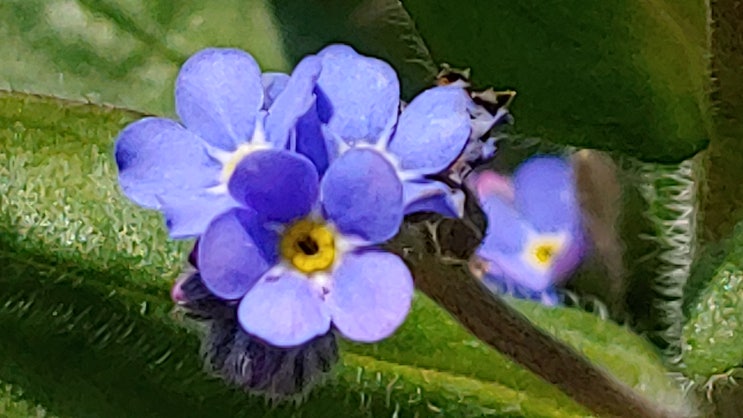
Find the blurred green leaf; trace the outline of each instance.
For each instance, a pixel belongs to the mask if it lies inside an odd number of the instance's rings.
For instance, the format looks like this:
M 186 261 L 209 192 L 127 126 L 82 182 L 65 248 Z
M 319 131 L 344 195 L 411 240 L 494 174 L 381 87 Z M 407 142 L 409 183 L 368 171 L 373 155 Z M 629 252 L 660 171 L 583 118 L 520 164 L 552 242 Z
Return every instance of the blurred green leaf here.
M 23 389 L 27 402 L 41 404 L 55 414 L 79 417 L 141 417 L 283 416 L 301 413 L 292 405 L 269 406 L 261 399 L 230 389 L 202 373 L 198 338 L 170 314 L 171 305 L 167 292 L 183 261 L 188 243 L 169 241 L 157 214 L 137 208 L 119 194 L 111 155 L 112 139 L 123 126 L 140 115 L 115 109 L 12 93 L 0 93 L 0 267 L 0 359 L 0 380 Z M 411 315 L 397 334 L 379 345 L 344 344 L 336 378 L 313 393 L 301 407 L 302 416 L 325 416 L 330 409 L 341 416 L 415 415 L 553 417 L 586 416 L 586 412 L 557 390 L 473 338 L 427 298 L 417 295 Z M 628 330 L 578 310 L 549 309 L 533 303 L 519 303 L 520 309 L 539 324 L 639 390 L 669 405 L 683 405 L 683 397 L 667 378 L 655 352 Z
M 733 236 L 725 242 L 724 257 L 719 250 L 709 253 L 703 261 L 707 262 L 722 258 L 722 262 L 718 266 L 704 288 L 698 292 L 696 299 L 688 308 L 688 320 L 683 331 L 683 359 L 686 369 L 685 373 L 690 377 L 700 376 L 706 378 L 743 364 L 743 224 L 738 224 Z M 700 268 L 699 272 L 711 272 L 709 268 Z M 696 286 L 702 283 L 696 282 Z
M 383 0 L 325 1 L 273 0 L 275 17 L 282 25 L 282 30 L 290 59 L 315 51 L 326 42 L 348 42 L 363 52 L 388 58 L 402 75 L 407 95 L 429 85 L 436 69 L 423 73 L 411 64 L 430 59 L 427 49 L 423 55 L 417 45 L 427 45 L 434 60 L 462 68 L 470 67 L 475 86 L 516 89 L 518 95 L 512 107 L 518 133 L 526 137 L 539 137 L 569 145 L 619 151 L 642 159 L 669 162 L 684 160 L 706 146 L 708 138 L 708 85 L 707 14 L 703 0 L 631 2 L 627 1 L 599 2 L 586 0 L 540 1 L 477 0 L 464 3 L 447 0 L 405 0 L 403 4 L 413 20 L 402 25 L 399 16 L 405 13 L 388 6 L 400 2 Z M 420 34 L 403 37 L 398 35 L 404 30 L 416 32 Z
M 23 399 L 23 392 L 9 384 L 0 381 L 0 416 L 7 418 L 62 418 L 48 413 L 42 406 L 32 404 Z
M 619 151 L 645 160 L 682 161 L 705 146 L 709 136 L 707 128 L 707 94 L 708 85 L 705 2 L 699 0 L 634 2 L 630 1 L 599 2 L 582 0 L 556 1 L 506 1 L 478 0 L 464 4 L 442 0 L 407 0 L 403 3 L 412 16 L 435 59 L 457 66 L 471 67 L 474 83 L 515 89 L 519 95 L 511 108 L 518 121 L 516 127 L 522 135 L 542 137 L 569 145 Z
M 4 58 L 0 70 L 0 88 L 19 90 L 118 105 L 158 114 L 173 113 L 173 81 L 182 62 L 199 49 L 211 46 L 228 46 L 241 48 L 251 52 L 266 70 L 286 70 L 280 40 L 263 0 L 216 0 L 207 3 L 195 0 L 169 1 L 165 0 L 3 0 L 0 5 L 0 53 Z
M 740 160 L 743 153 L 743 124 L 741 120 L 743 112 L 743 58 L 741 51 L 743 47 L 743 10 L 737 0 L 718 0 L 710 3 L 710 21 L 713 29 L 710 33 L 711 56 L 715 82 L 713 96 L 715 103 L 714 121 L 715 135 L 705 156 L 706 180 L 705 195 L 701 202 L 703 212 L 702 223 L 704 230 L 703 238 L 713 242 L 728 237 L 736 224 L 743 219 L 743 184 L 740 180 L 743 176 L 743 165 Z

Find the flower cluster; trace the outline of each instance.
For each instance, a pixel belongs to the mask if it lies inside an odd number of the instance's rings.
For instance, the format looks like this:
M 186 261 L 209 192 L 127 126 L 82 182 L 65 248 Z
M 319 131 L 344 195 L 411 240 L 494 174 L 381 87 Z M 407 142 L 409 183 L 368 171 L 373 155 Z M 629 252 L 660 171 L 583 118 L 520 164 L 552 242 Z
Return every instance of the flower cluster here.
M 486 235 L 477 252 L 486 284 L 502 292 L 517 296 L 539 300 L 546 304 L 553 305 L 557 303 L 555 284 L 566 278 L 578 266 L 586 251 L 586 242 L 571 166 L 560 157 L 537 156 L 525 161 L 514 172 L 511 179 L 489 171 L 484 171 L 472 176 L 470 185 L 477 196 L 488 220 Z
M 344 45 L 333 45 L 303 59 L 290 74 L 262 73 L 251 55 L 236 49 L 205 49 L 186 61 L 176 80 L 175 101 L 179 122 L 161 118 L 145 118 L 126 127 L 116 141 L 115 153 L 121 187 L 128 198 L 145 207 L 162 211 L 172 238 L 199 237 L 197 263 L 204 286 L 213 295 L 234 305 L 238 324 L 247 333 L 277 347 L 295 347 L 335 329 L 350 340 L 370 342 L 386 338 L 404 321 L 413 297 L 413 280 L 402 259 L 377 247 L 398 233 L 404 214 L 419 211 L 433 211 L 452 216 L 462 215 L 463 194 L 427 177 L 445 170 L 459 157 L 472 132 L 470 96 L 459 86 L 438 86 L 422 92 L 400 112 L 399 83 L 394 70 L 381 60 L 362 56 Z

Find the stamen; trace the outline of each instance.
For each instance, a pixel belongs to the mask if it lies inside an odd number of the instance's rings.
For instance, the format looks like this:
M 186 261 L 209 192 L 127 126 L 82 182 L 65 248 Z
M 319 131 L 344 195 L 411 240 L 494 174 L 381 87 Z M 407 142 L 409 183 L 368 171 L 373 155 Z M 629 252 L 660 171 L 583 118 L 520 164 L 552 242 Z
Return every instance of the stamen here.
M 281 256 L 294 268 L 305 274 L 326 271 L 331 268 L 335 259 L 337 250 L 335 244 L 334 234 L 328 226 L 315 220 L 303 219 L 291 225 L 284 231 L 280 246 Z

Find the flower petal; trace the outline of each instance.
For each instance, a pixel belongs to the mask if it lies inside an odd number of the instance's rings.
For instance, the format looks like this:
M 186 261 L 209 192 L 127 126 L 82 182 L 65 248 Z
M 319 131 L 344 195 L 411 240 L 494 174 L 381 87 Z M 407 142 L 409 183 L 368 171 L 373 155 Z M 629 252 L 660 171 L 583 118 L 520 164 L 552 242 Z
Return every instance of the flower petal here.
M 387 149 L 399 158 L 403 169 L 424 175 L 437 173 L 444 170 L 460 155 L 468 140 L 470 132 L 470 120 L 468 110 L 470 99 L 462 88 L 451 86 L 441 86 L 427 90 L 420 94 L 407 106 L 400 117 L 396 131 Z
M 264 110 L 268 110 L 278 96 L 285 88 L 290 78 L 288 74 L 276 72 L 266 72 L 261 75 L 261 81 L 264 91 L 264 101 L 262 109 Z
M 260 69 L 250 54 L 237 49 L 209 48 L 195 54 L 185 62 L 176 80 L 175 96 L 176 112 L 186 127 L 212 145 L 226 151 L 234 151 L 238 145 L 251 140 L 255 127 L 257 115 L 263 104 L 263 92 Z
M 125 195 L 141 206 L 156 209 L 160 208 L 162 199 L 168 196 L 200 191 L 217 184 L 221 165 L 207 154 L 203 141 L 172 120 L 151 117 L 139 120 L 127 126 L 118 136 L 115 147 L 115 156 L 119 172 L 119 182 Z
M 313 56 L 308 56 L 298 63 L 283 91 L 278 95 L 270 108 L 265 120 L 265 125 L 267 140 L 277 148 L 285 148 L 299 118 L 308 111 L 315 100 L 313 91 L 321 69 L 320 58 Z
M 507 109 L 502 107 L 497 110 L 495 114 L 493 114 L 483 106 L 472 101 L 468 107 L 471 118 L 471 123 L 472 131 L 469 137 L 474 140 L 481 138 L 497 124 L 503 122 L 508 122 L 511 118 Z
M 499 277 L 506 283 L 512 283 L 509 288 L 511 294 L 515 288 L 521 287 L 536 292 L 541 292 L 552 286 L 556 280 L 553 271 L 549 270 L 541 271 L 534 268 L 527 264 L 521 256 L 521 253 L 506 253 L 495 251 L 491 251 L 488 255 L 487 259 L 490 263 L 490 268 L 487 273 L 493 276 Z M 479 250 L 477 254 L 481 254 Z
M 469 176 L 466 181 L 470 189 L 474 191 L 480 201 L 485 201 L 490 195 L 497 195 L 508 202 L 514 202 L 514 194 L 513 185 L 510 179 L 493 171 L 487 170 Z
M 327 169 L 330 161 L 328 150 L 329 144 L 326 140 L 316 110 L 316 104 L 313 103 L 309 111 L 302 116 L 299 120 L 296 127 L 296 151 L 304 155 L 311 160 L 316 167 L 321 177 Z
M 415 181 L 403 181 L 404 190 L 405 214 L 420 212 L 435 212 L 445 216 L 459 218 L 463 216 L 464 211 L 465 195 L 461 190 L 454 190 L 442 182 L 422 179 Z
M 478 251 L 481 256 L 489 260 L 493 260 L 497 254 L 507 254 L 515 257 L 521 252 L 526 243 L 528 230 L 528 226 L 511 205 L 497 195 L 492 195 L 486 197 L 482 202 L 482 208 L 487 219 L 487 227 L 485 237 Z
M 327 298 L 327 305 L 332 317 L 333 323 L 344 336 L 354 341 L 367 342 L 374 342 L 388 337 L 402 324 L 410 308 L 414 289 L 412 277 L 407 267 L 397 255 L 376 251 L 369 251 L 360 253 L 351 253 L 346 255 L 333 275 L 333 283 Z
M 260 150 L 249 154 L 240 161 L 229 181 L 228 187 L 231 194 L 239 202 L 256 210 L 261 216 L 270 221 L 285 222 L 304 216 L 309 213 L 317 201 L 319 181 L 318 174 L 313 164 L 305 157 L 299 154 L 283 150 Z
M 318 113 L 322 121 L 327 123 L 330 131 L 337 135 L 350 145 L 360 142 L 375 144 L 379 139 L 387 139 L 396 121 L 400 100 L 400 89 L 397 76 L 393 68 L 381 60 L 360 55 L 350 47 L 343 45 L 332 45 L 325 48 L 317 54 L 322 58 L 322 72 L 318 81 Z
M 559 297 L 554 286 L 548 286 L 539 292 L 529 288 L 518 284 L 501 276 L 496 275 L 486 274 L 483 280 L 484 284 L 492 291 L 499 294 L 506 294 L 518 298 L 534 300 L 548 306 L 554 306 L 559 304 Z
M 528 221 L 540 232 L 555 232 L 572 229 L 580 220 L 580 211 L 577 200 L 572 170 L 568 162 L 558 157 L 549 157 L 545 156 L 532 158 L 519 166 L 513 176 L 513 183 L 515 191 L 515 204 L 522 215 Z
M 204 191 L 199 193 L 190 194 L 170 195 L 162 199 L 162 212 L 164 213 L 170 237 L 176 239 L 195 237 L 204 233 L 212 220 L 217 216 L 239 205 L 228 193 L 216 193 L 209 191 Z
M 275 346 L 284 347 L 297 346 L 327 332 L 330 325 L 330 315 L 321 298 L 320 291 L 311 286 L 309 279 L 291 271 L 287 271 L 277 276 L 272 276 L 270 272 L 263 278 L 245 295 L 238 308 L 238 320 L 246 332 L 256 336 Z
M 204 285 L 217 296 L 224 299 L 238 299 L 254 286 L 258 279 L 278 261 L 278 238 L 277 234 L 263 227 L 256 213 L 249 209 L 234 209 L 219 216 L 211 223 L 199 242 L 198 263 Z
M 553 265 L 553 273 L 556 281 L 561 281 L 569 277 L 580 264 L 588 251 L 588 243 L 584 231 L 577 229 L 569 233 L 569 240 L 563 253 L 558 256 Z
M 372 243 L 383 242 L 396 234 L 403 219 L 403 188 L 394 168 L 382 155 L 372 149 L 354 148 L 343 154 L 330 165 L 321 182 L 321 191 L 323 208 L 328 219 L 334 222 L 342 234 L 358 236 Z

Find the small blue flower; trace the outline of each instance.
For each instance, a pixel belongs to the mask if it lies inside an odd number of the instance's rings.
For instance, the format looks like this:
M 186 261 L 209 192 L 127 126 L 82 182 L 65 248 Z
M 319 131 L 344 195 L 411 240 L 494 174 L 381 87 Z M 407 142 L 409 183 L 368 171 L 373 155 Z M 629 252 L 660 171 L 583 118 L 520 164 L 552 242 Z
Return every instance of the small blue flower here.
M 127 197 L 142 206 L 160 210 L 164 213 L 171 236 L 175 239 L 200 235 L 214 216 L 239 205 L 229 194 L 226 186 L 237 163 L 246 155 L 258 149 L 285 149 L 294 139 L 296 122 L 314 102 L 313 88 L 320 71 L 320 59 L 311 55 L 299 63 L 291 78 L 281 79 L 280 94 L 274 89 L 263 87 L 271 79 L 270 75 L 262 75 L 256 62 L 248 53 L 235 49 L 219 49 L 213 48 L 200 51 L 187 60 L 176 77 L 175 104 L 180 123 L 168 119 L 152 117 L 142 119 L 127 126 L 117 138 L 115 152 L 120 184 Z
M 403 184 L 405 212 L 434 211 L 449 216 L 462 216 L 464 200 L 463 193 L 426 177 L 446 170 L 462 152 L 471 132 L 470 110 L 473 103 L 466 90 L 457 86 L 444 86 L 428 89 L 417 96 L 400 112 L 400 87 L 396 73 L 387 63 L 375 58 L 363 56 L 346 45 L 330 45 L 316 55 L 321 59 L 322 69 L 316 88 L 317 101 L 314 109 L 302 117 L 297 128 L 297 151 L 307 155 L 322 172 L 336 158 L 351 149 L 369 149 L 380 154 L 394 166 Z
M 374 246 L 396 235 L 403 219 L 403 188 L 395 168 L 379 153 L 371 149 L 359 148 L 347 151 L 333 161 L 321 178 L 313 162 L 301 154 L 284 150 L 258 150 L 247 155 L 238 164 L 228 183 L 229 192 L 240 205 L 216 217 L 199 240 L 197 264 L 206 287 L 220 299 L 238 301 L 237 316 L 239 323 L 246 332 L 278 347 L 296 346 L 329 331 L 331 324 L 349 339 L 365 342 L 378 341 L 390 335 L 405 320 L 413 295 L 413 280 L 405 264 L 395 255 L 378 250 Z
M 484 263 L 486 280 L 517 296 L 539 299 L 548 304 L 556 304 L 555 284 L 564 279 L 577 267 L 585 253 L 586 245 L 580 210 L 576 195 L 572 170 L 569 164 L 559 157 L 533 157 L 519 166 L 510 180 L 491 172 L 480 172 L 472 183 L 488 221 L 486 236 L 476 253 Z
M 413 297 L 413 279 L 402 260 L 375 247 L 396 235 L 406 213 L 427 209 L 450 215 L 462 215 L 463 193 L 426 177 L 448 168 L 461 153 L 471 133 L 470 96 L 460 87 L 435 87 L 420 94 L 400 114 L 399 85 L 392 67 L 380 60 L 361 56 L 347 46 L 334 45 L 302 60 L 292 74 L 262 73 L 249 54 L 233 49 L 206 49 L 186 61 L 176 81 L 176 110 L 183 124 L 160 118 L 147 118 L 129 125 L 119 136 L 115 147 L 120 183 L 126 195 L 142 206 L 163 210 L 172 237 L 199 236 L 196 262 L 205 287 L 216 297 L 237 307 L 237 320 L 245 332 L 277 347 L 295 347 L 328 332 L 332 326 L 349 339 L 365 342 L 377 341 L 390 335 L 405 319 Z

